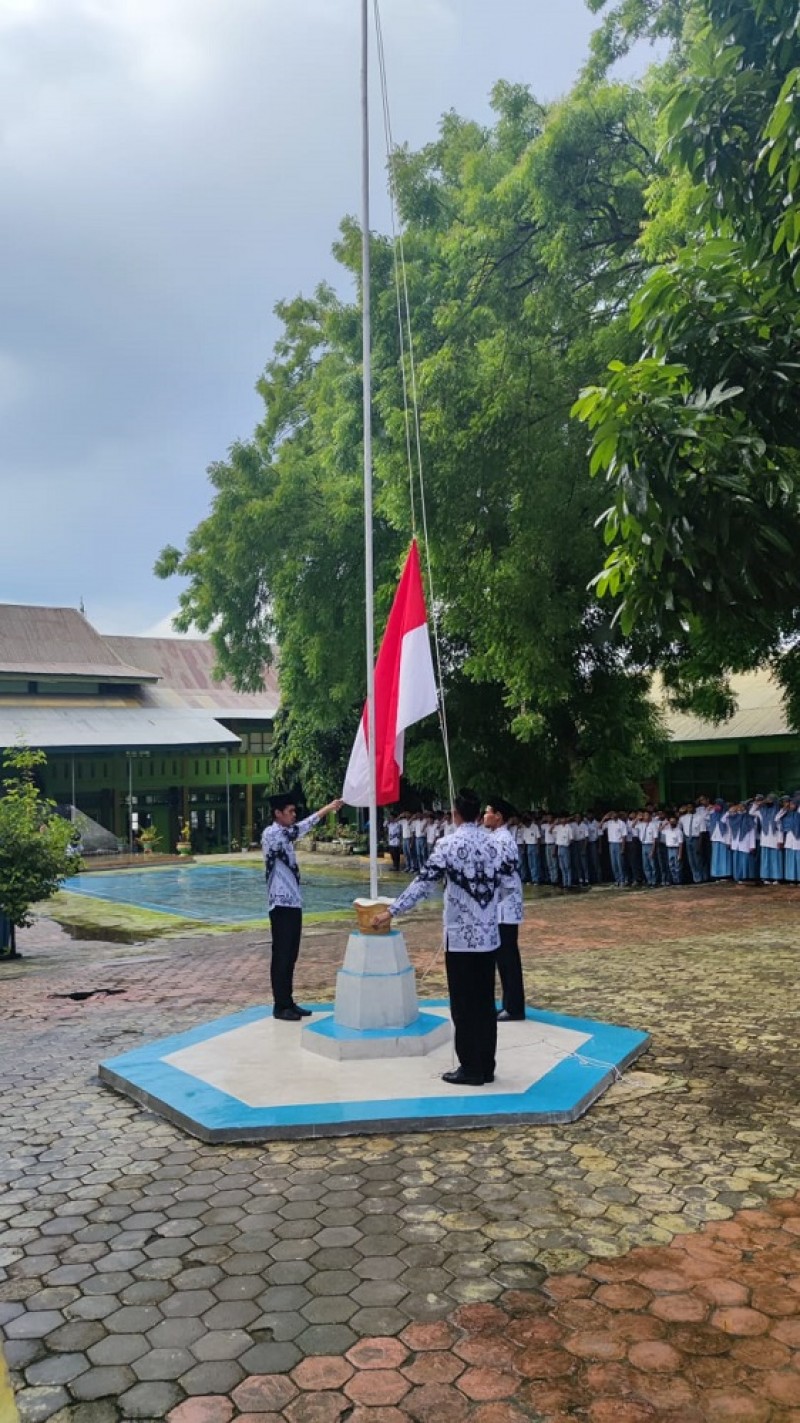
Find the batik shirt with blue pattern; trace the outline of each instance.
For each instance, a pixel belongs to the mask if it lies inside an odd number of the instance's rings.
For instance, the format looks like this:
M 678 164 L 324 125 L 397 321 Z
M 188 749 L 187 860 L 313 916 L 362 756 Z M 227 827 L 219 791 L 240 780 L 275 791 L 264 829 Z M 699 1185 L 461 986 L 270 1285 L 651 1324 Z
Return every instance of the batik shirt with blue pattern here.
M 444 887 L 444 924 L 447 948 L 451 951 L 490 952 L 499 947 L 498 904 L 501 892 L 513 890 L 514 865 L 503 843 L 475 824 L 464 824 L 437 842 L 422 870 L 389 909 L 392 917 L 404 914 Z
M 498 901 L 498 923 L 519 924 L 523 922 L 523 896 L 521 876 L 519 871 L 520 857 L 517 843 L 509 829 L 504 825 L 491 832 L 514 868 L 509 880 L 505 882 L 501 889 Z
M 310 831 L 320 820 L 319 814 L 314 814 L 288 828 L 273 821 L 262 833 L 261 845 L 264 856 L 267 886 L 268 910 L 280 907 L 302 908 L 302 898 L 300 888 L 300 872 L 294 847 L 295 842 Z

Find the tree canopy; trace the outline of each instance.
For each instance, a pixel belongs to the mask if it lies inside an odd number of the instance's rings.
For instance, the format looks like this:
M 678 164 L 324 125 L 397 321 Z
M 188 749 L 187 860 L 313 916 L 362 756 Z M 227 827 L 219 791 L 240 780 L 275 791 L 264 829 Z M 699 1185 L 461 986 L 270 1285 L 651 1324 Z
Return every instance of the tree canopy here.
M 611 550 L 596 586 L 616 602 L 623 630 L 646 642 L 680 702 L 721 717 L 732 707 L 724 675 L 771 661 L 785 685 L 791 720 L 800 727 L 800 659 L 795 643 L 800 597 L 797 551 L 800 534 L 800 207 L 800 18 L 794 0 L 687 0 L 681 7 L 680 54 L 658 120 L 662 173 L 648 192 L 648 221 L 639 247 L 652 266 L 631 300 L 631 328 L 639 347 L 636 360 L 616 359 L 604 384 L 586 391 L 575 409 L 593 433 L 592 470 L 611 490 L 604 531 Z M 626 14 L 634 29 L 666 17 L 674 6 L 629 0 L 608 17 L 607 31 L 624 44 Z
M 656 771 L 662 742 L 643 660 L 588 587 L 602 554 L 602 489 L 588 478 L 588 436 L 568 415 L 580 388 L 599 378 L 612 357 L 635 355 L 637 343 L 628 328 L 627 305 L 647 266 L 638 244 L 648 188 L 657 175 L 653 102 L 647 91 L 601 80 L 546 108 L 522 86 L 497 84 L 491 127 L 446 114 L 437 139 L 417 153 L 401 149 L 395 160 L 396 195 L 402 219 L 419 391 L 428 534 L 456 780 L 561 805 L 640 797 L 642 779 Z M 364 695 L 360 304 L 325 286 L 278 306 L 283 331 L 258 386 L 265 410 L 256 432 L 208 471 L 214 491 L 211 513 L 189 536 L 184 549 L 164 549 L 156 571 L 186 577 L 177 625 L 211 631 L 221 671 L 243 687 L 257 686 L 261 667 L 278 645 L 283 708 L 277 733 L 275 777 L 300 776 L 310 796 L 323 794 L 345 765 Z M 412 525 L 391 241 L 373 236 L 376 623 L 382 627 Z M 406 775 L 418 787 L 441 793 L 446 783 L 438 730 L 433 721 L 410 738 Z M 358 288 L 360 231 L 347 219 L 335 250 L 344 272 Z

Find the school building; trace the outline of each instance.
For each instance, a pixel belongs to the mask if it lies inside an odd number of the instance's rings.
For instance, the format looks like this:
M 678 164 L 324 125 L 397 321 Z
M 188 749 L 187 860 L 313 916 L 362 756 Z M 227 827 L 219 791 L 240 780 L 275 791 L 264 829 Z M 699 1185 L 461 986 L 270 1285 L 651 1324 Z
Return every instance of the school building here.
M 248 846 L 259 839 L 270 782 L 270 747 L 279 698 L 276 669 L 265 669 L 262 693 L 239 693 L 226 681 L 215 681 L 213 645 L 203 639 L 102 636 L 77 609 L 0 604 L 0 749 L 22 741 L 47 753 L 41 789 L 60 806 L 74 806 L 126 844 L 135 829 L 153 825 L 161 837 L 160 850 L 174 850 L 182 823 L 190 822 L 193 848 L 200 852 Z M 766 671 L 731 678 L 739 709 L 729 721 L 716 725 L 667 709 L 664 713 L 671 744 L 659 777 L 659 799 L 681 805 L 702 793 L 721 794 L 730 802 L 755 793 L 794 791 L 800 787 L 800 737 L 788 727 L 779 687 Z
M 183 822 L 190 822 L 193 848 L 199 852 L 250 845 L 260 834 L 265 797 L 270 787 L 269 764 L 273 722 L 279 704 L 275 669 L 264 669 L 265 689 L 258 693 L 238 693 L 227 681 L 215 681 L 213 645 L 201 639 L 102 636 L 76 609 L 0 604 L 0 750 L 21 741 L 46 752 L 48 762 L 41 779 L 44 793 L 61 806 L 75 806 L 124 843 L 130 843 L 135 829 L 152 825 L 161 835 L 160 851 L 173 851 Z
M 666 710 L 665 719 L 671 744 L 660 776 L 659 797 L 667 803 L 684 804 L 702 793 L 724 796 L 727 801 L 735 802 L 754 794 L 794 792 L 800 787 L 800 738 L 788 725 L 780 688 L 767 670 L 733 676 L 730 683 L 739 706 L 731 719 L 716 725 L 689 714 Z

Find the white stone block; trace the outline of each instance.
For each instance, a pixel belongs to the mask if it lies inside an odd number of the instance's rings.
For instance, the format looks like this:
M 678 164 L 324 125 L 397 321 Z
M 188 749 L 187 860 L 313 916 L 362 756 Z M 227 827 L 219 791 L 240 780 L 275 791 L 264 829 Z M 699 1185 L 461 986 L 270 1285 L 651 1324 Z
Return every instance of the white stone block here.
M 334 1021 L 344 1027 L 362 1030 L 369 1029 L 405 1028 L 419 1016 L 415 978 L 402 934 L 393 932 L 387 935 L 373 936 L 352 933 L 349 938 L 343 966 L 337 975 Z

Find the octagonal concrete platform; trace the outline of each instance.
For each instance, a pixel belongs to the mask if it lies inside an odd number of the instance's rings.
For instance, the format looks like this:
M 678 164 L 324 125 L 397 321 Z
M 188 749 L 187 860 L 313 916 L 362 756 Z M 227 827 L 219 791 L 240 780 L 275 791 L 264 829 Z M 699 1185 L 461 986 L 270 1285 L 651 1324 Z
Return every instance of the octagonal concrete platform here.
M 303 1050 L 300 1025 L 276 1021 L 269 1006 L 258 1006 L 169 1038 L 162 1039 L 99 1064 L 100 1079 L 205 1141 L 245 1141 L 520 1123 L 570 1122 L 578 1119 L 633 1060 L 646 1050 L 650 1038 L 643 1031 L 528 1009 L 526 1021 L 499 1024 L 495 1083 L 479 1088 L 447 1086 L 440 1075 L 455 1065 L 451 1039 L 424 1056 L 334 1061 Z M 421 1006 L 428 1013 L 450 1022 L 447 1001 L 427 1000 Z M 315 1019 L 331 1018 L 331 1005 L 315 1005 Z

